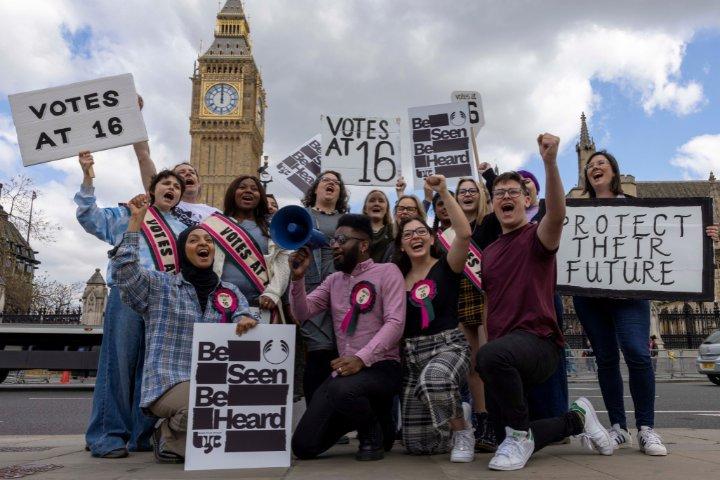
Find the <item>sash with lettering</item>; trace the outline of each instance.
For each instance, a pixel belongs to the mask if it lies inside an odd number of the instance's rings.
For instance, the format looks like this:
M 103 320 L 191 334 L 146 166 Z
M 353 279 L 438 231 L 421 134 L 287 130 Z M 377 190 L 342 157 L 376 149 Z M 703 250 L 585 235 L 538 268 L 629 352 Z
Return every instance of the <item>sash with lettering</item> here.
M 151 251 L 153 260 L 158 271 L 170 273 L 176 273 L 178 268 L 179 262 L 175 235 L 160 211 L 155 206 L 150 206 L 147 210 L 141 228 L 142 233 Z
M 467 258 L 463 271 L 466 278 L 480 291 L 482 291 L 482 279 L 481 275 L 482 255 L 480 250 L 471 238 Z M 445 252 L 448 252 L 455 237 L 455 231 L 449 228 L 439 234 L 438 237 L 439 242 Z
M 269 282 L 269 276 L 265 259 L 259 246 L 248 232 L 228 217 L 216 212 L 202 222 L 201 227 L 208 232 L 227 255 L 256 287 L 258 291 L 262 293 Z

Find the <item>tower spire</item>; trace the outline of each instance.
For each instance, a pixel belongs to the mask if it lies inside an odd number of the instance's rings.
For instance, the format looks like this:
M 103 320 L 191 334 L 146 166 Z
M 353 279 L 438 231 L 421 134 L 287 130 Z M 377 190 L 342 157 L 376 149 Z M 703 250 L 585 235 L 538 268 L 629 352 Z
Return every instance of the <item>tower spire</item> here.
M 591 148 L 595 149 L 594 141 L 590 136 L 588 130 L 585 113 L 583 111 L 581 114 L 581 122 L 580 137 L 578 147 L 586 149 Z
M 582 188 L 584 184 L 585 172 L 585 168 L 589 158 L 596 150 L 593 138 L 590 136 L 586 120 L 586 116 L 584 112 L 582 112 L 580 117 L 581 121 L 580 136 L 578 143 L 576 145 L 576 150 L 578 158 L 578 182 L 577 187 Z

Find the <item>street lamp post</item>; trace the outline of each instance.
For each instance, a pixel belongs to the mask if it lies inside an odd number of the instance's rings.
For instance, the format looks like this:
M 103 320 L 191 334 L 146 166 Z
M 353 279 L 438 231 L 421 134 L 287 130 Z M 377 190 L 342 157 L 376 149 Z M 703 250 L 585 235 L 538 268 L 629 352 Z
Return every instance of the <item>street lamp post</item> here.
M 268 166 L 268 158 L 267 154 L 264 158 L 263 165 L 258 168 L 257 172 L 259 175 L 260 182 L 263 184 L 263 188 L 267 191 L 267 185 L 273 181 L 271 174 L 267 172 Z
M 33 206 L 34 202 L 37 197 L 36 191 L 33 191 L 32 194 L 31 199 L 31 203 L 28 222 L 26 240 L 29 246 L 29 239 L 31 228 L 32 220 Z

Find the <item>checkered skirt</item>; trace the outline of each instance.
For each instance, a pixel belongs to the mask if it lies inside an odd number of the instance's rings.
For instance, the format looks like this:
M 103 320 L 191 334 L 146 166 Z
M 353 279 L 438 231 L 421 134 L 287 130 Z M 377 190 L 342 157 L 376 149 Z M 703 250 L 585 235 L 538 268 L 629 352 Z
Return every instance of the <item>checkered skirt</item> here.
M 467 327 L 476 327 L 482 325 L 483 321 L 484 301 L 484 296 L 464 275 L 460 281 L 458 301 L 458 319 L 461 324 Z

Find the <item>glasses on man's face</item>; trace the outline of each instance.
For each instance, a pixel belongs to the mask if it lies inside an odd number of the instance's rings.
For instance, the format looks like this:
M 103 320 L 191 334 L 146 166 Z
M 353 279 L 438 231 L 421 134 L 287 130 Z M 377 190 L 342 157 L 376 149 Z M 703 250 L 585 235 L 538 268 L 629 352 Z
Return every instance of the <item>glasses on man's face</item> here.
M 338 180 L 328 177 L 322 177 L 320 181 L 322 183 L 336 185 L 340 186 L 340 182 Z
M 507 194 L 511 198 L 515 198 L 519 197 L 522 193 L 522 188 L 508 188 L 506 189 L 495 189 L 493 192 L 493 198 L 499 199 L 500 198 L 504 198 Z
M 479 189 L 475 188 L 464 188 L 458 190 L 458 196 L 466 196 L 464 195 L 474 196 L 478 194 L 479 193 Z
M 418 209 L 416 207 L 408 206 L 398 206 L 397 208 L 397 212 L 401 212 L 416 213 Z
M 603 159 L 601 159 L 594 162 L 586 164 L 586 170 L 590 170 L 592 168 L 596 167 L 600 168 L 609 164 L 609 162 Z
M 338 234 L 330 239 L 330 245 L 337 244 L 340 246 L 342 246 L 350 240 L 356 240 L 360 241 L 364 240 L 364 239 L 357 237 L 353 237 L 347 236 L 343 234 Z
M 412 230 L 404 230 L 401 236 L 402 240 L 410 240 L 415 234 L 419 237 L 425 237 L 429 235 L 429 231 L 428 228 L 423 226 Z

